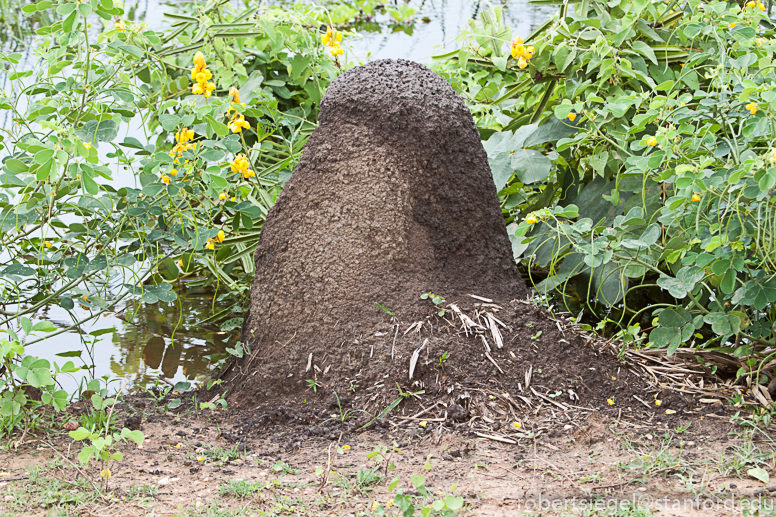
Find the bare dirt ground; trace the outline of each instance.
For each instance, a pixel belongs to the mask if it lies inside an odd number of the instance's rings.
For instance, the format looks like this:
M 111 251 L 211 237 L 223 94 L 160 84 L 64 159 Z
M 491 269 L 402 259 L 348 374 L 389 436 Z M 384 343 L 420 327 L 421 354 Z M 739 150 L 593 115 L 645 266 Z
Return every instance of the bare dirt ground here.
M 90 516 L 147 515 L 483 515 L 544 515 L 691 516 L 773 515 L 766 484 L 753 478 L 747 471 L 758 467 L 774 477 L 773 444 L 765 433 L 751 427 L 730 424 L 732 410 L 718 409 L 701 414 L 679 415 L 669 424 L 628 418 L 620 411 L 583 413 L 571 419 L 557 412 L 557 425 L 545 432 L 500 429 L 485 434 L 470 426 L 443 427 L 444 422 L 410 420 L 400 415 L 364 432 L 348 432 L 346 424 L 327 422 L 337 437 L 307 435 L 306 439 L 294 440 L 293 424 L 267 424 L 241 439 L 235 436 L 242 428 L 224 411 L 194 413 L 184 408 L 174 415 L 150 400 L 133 399 L 130 404 L 143 407 L 145 443 L 122 446 L 124 460 L 113 463 L 106 490 L 100 464 L 81 465 L 76 458 L 78 448 L 63 429 L 48 431 L 0 452 L 0 509 L 4 515 L 77 515 Z M 750 510 L 752 504 L 762 505 L 757 511 Z M 552 408 L 543 409 L 552 418 Z

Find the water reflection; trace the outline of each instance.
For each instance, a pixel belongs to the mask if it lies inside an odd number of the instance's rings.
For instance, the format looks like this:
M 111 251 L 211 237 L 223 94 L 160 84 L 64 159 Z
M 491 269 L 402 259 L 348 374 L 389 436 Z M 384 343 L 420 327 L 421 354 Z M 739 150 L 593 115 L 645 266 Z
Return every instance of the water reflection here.
M 108 376 L 127 386 L 146 386 L 157 381 L 160 375 L 173 381 L 200 378 L 209 373 L 209 365 L 224 356 L 226 346 L 233 347 L 237 337 L 235 333 L 221 332 L 216 325 L 200 324 L 215 311 L 225 308 L 217 304 L 213 306 L 213 293 L 205 289 L 181 287 L 178 291 L 179 303 L 167 304 L 162 302 L 155 304 L 134 303 L 124 306 L 119 313 L 106 314 L 82 326 L 81 332 L 68 332 L 34 346 L 30 352 L 61 365 L 68 360 L 74 360 L 77 366 L 82 363 L 68 356 L 70 351 L 81 351 L 80 361 L 93 368 L 81 371 L 69 378 L 59 377 L 64 389 L 74 389 L 85 378 Z M 70 314 L 57 306 L 40 315 L 60 327 L 72 325 L 72 317 L 80 319 L 89 315 L 88 311 L 78 307 Z

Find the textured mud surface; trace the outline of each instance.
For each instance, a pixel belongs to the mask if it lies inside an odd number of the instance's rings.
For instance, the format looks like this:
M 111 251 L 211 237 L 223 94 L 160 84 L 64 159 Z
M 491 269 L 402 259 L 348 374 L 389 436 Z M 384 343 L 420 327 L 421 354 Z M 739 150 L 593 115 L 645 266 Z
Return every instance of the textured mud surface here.
M 139 423 L 148 440 L 140 447 L 123 445 L 124 459 L 111 465 L 112 476 L 105 491 L 99 464 L 80 465 L 75 457 L 78 451 L 63 431 L 31 436 L 16 449 L 0 451 L 0 514 L 17 516 L 74 515 L 295 515 L 300 516 L 381 515 L 373 510 L 382 504 L 388 515 L 400 515 L 388 483 L 399 477 L 398 487 L 413 495 L 418 509 L 446 496 L 463 497 L 464 507 L 454 515 L 597 516 L 735 516 L 753 502 L 772 509 L 773 503 L 763 485 L 745 473 L 756 463 L 772 474 L 772 444 L 761 433 L 748 434 L 712 413 L 689 415 L 681 409 L 676 423 L 642 422 L 610 412 L 591 412 L 582 418 L 558 416 L 560 433 L 537 433 L 512 445 L 466 432 L 446 430 L 443 423 L 429 421 L 425 428 L 414 422 L 392 419 L 388 426 L 354 434 L 337 432 L 334 438 L 318 436 L 293 425 L 268 423 L 256 427 L 250 436 L 237 437 L 240 426 L 233 413 L 205 411 L 195 414 L 188 403 L 172 414 L 152 399 L 129 399 L 134 411 L 122 402 L 116 409 L 121 419 L 141 414 Z M 424 499 L 414 490 L 410 476 L 422 474 L 432 497 Z M 372 455 L 378 445 L 384 454 Z M 368 484 L 364 473 L 374 475 Z
M 370 352 L 359 340 L 390 319 L 377 302 L 406 322 L 426 315 L 428 306 L 419 299 L 420 293 L 435 292 L 451 299 L 473 292 L 501 301 L 523 298 L 528 294 L 514 263 L 489 166 L 475 124 L 464 103 L 444 80 L 419 63 L 383 60 L 346 72 L 331 85 L 322 103 L 320 124 L 306 145 L 300 162 L 267 219 L 256 254 L 256 272 L 243 339 L 255 354 L 241 364 L 244 372 L 280 359 L 289 364 L 305 362 L 310 352 L 319 355 L 336 350 L 349 357 Z M 248 393 L 265 389 L 296 391 L 297 385 L 278 382 L 288 375 L 278 371 L 269 384 L 261 384 L 265 374 L 273 378 L 272 369 L 264 368 L 262 375 L 249 380 L 240 391 Z

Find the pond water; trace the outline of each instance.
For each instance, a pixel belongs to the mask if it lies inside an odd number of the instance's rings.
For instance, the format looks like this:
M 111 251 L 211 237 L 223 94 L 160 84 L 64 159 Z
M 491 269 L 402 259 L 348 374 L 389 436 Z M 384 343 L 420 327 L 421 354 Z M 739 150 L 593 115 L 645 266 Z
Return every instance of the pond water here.
M 70 390 L 79 385 L 83 378 L 108 376 L 126 386 L 144 386 L 157 382 L 161 375 L 173 381 L 200 378 L 208 373 L 210 362 L 223 356 L 226 346 L 232 346 L 237 337 L 232 333 L 220 332 L 217 327 L 199 324 L 220 307 L 214 305 L 212 292 L 179 286 L 177 290 L 180 300 L 175 304 L 160 303 L 152 305 L 137 303 L 123 306 L 117 313 L 106 313 L 82 326 L 80 332 L 69 331 L 31 346 L 30 353 L 62 364 L 68 360 L 91 367 L 67 378 L 60 378 L 64 388 Z M 386 58 L 401 58 L 429 63 L 433 54 L 456 48 L 455 37 L 488 5 L 483 2 L 468 0 L 411 0 L 407 4 L 418 9 L 411 24 L 396 24 L 388 14 L 380 14 L 368 23 L 360 25 L 360 34 L 348 39 L 349 51 L 362 61 Z M 515 35 L 526 36 L 556 11 L 555 7 L 533 7 L 525 0 L 507 0 L 500 3 L 504 10 L 505 20 Z M 167 25 L 163 12 L 175 11 L 175 4 L 151 0 L 125 2 L 126 18 L 135 23 L 145 21 L 152 29 L 164 29 Z M 24 69 L 36 66 L 33 40 L 29 31 L 3 22 L 0 26 L 0 50 L 22 52 Z M 71 316 L 61 308 L 53 307 L 37 315 L 39 319 L 48 319 L 61 328 L 72 326 Z M 121 174 L 117 168 L 115 187 L 134 184 L 134 178 Z M 77 306 L 73 314 L 80 319 L 90 314 Z M 59 353 L 80 352 L 80 357 L 63 358 Z M 7 78 L 0 72 L 0 88 L 8 88 Z M 6 127 L 10 120 L 4 112 L 0 126 Z M 134 130 L 130 127 L 127 134 L 133 137 Z M 6 19 L 8 13 L 0 13 Z

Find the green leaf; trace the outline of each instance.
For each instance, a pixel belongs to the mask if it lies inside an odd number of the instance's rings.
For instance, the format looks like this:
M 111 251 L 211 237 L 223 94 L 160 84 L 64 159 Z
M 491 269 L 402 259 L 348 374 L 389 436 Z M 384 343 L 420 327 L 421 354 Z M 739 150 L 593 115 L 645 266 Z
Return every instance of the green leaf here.
M 632 48 L 636 51 L 648 58 L 653 64 L 657 65 L 658 63 L 654 50 L 650 46 L 644 42 L 640 41 L 633 41 L 631 44 Z
M 177 264 L 175 260 L 169 257 L 165 257 L 158 265 L 158 270 L 161 275 L 168 281 L 172 281 L 178 278 L 180 272 Z
M 763 469 L 758 467 L 759 468 L 754 468 L 747 470 L 747 474 L 760 481 L 765 484 L 768 484 L 770 477 L 767 471 Z
M 213 131 L 219 136 L 225 136 L 229 134 L 229 130 L 227 126 L 217 121 L 211 116 L 207 114 L 206 119 L 208 124 Z
M 462 508 L 464 503 L 463 497 L 455 497 L 451 495 L 447 495 L 444 500 L 446 508 L 454 511 Z
M 122 429 L 122 437 L 127 438 L 139 445 L 142 444 L 145 438 L 143 433 L 141 431 L 137 430 L 127 432 L 125 436 Z
M 425 485 L 425 481 L 426 479 L 424 475 L 420 474 L 416 474 L 411 476 L 411 479 L 413 486 L 417 489 L 421 488 L 420 487 Z
M 83 440 L 87 438 L 91 435 L 91 432 L 83 427 L 79 427 L 77 430 L 71 431 L 68 433 L 71 438 L 77 441 Z
M 99 121 L 93 120 L 86 122 L 82 128 L 74 132 L 80 138 L 82 142 L 89 143 L 95 146 L 98 141 L 110 142 L 117 136 L 118 130 L 118 124 L 110 119 Z
M 166 131 L 171 132 L 175 130 L 181 118 L 180 116 L 172 114 L 164 114 L 159 116 L 159 121 L 162 126 Z
M 20 160 L 11 158 L 4 161 L 3 164 L 9 171 L 15 174 L 23 173 L 28 171 L 28 167 L 25 163 Z
M 80 462 L 86 465 L 89 463 L 90 459 L 94 456 L 96 452 L 95 448 L 91 446 L 87 446 L 82 449 L 79 453 L 77 457 Z
M 30 319 L 25 317 L 21 317 L 20 319 L 20 323 L 24 332 L 28 334 L 29 333 L 31 332 L 32 328 L 32 323 Z
M 58 329 L 49 321 L 41 321 L 32 326 L 32 331 L 37 331 L 52 332 Z
M 567 119 L 559 119 L 558 117 L 552 116 L 549 121 L 539 126 L 528 135 L 522 145 L 525 148 L 550 142 L 556 142 L 561 139 L 569 137 L 577 133 L 578 127 Z
M 224 190 L 228 188 L 229 182 L 224 178 L 217 175 L 213 174 L 209 176 L 210 180 L 217 190 Z
M 511 165 L 520 181 L 526 184 L 536 183 L 544 180 L 548 178 L 550 174 L 552 164 L 551 160 L 538 151 L 523 149 L 517 149 L 511 157 Z
M 736 334 L 740 331 L 741 319 L 736 314 L 729 314 L 722 312 L 713 312 L 704 316 L 704 321 L 712 326 L 712 330 L 718 335 L 725 336 Z

